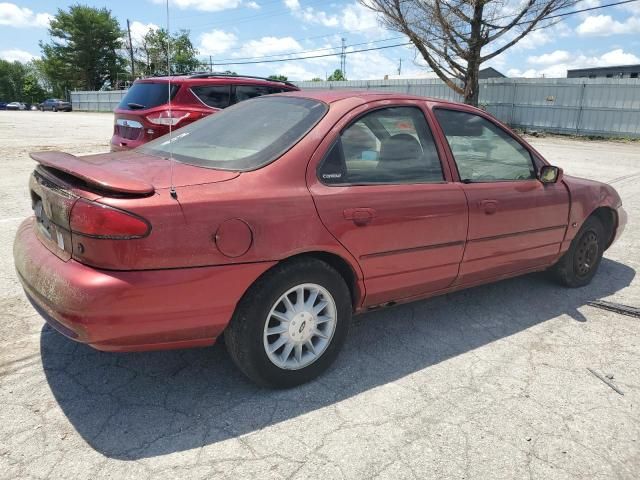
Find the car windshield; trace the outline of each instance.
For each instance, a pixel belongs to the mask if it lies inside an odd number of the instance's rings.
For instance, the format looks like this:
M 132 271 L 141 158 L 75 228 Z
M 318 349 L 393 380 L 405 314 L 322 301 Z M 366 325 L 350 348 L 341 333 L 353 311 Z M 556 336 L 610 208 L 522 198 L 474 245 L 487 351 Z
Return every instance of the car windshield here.
M 171 140 L 168 134 L 138 148 L 140 151 L 162 157 L 172 157 L 179 162 L 203 167 L 239 171 L 247 171 L 259 168 L 275 160 L 300 140 L 324 115 L 328 109 L 327 105 L 319 101 L 305 98 L 281 96 L 267 96 L 245 101 L 178 130 L 172 134 Z

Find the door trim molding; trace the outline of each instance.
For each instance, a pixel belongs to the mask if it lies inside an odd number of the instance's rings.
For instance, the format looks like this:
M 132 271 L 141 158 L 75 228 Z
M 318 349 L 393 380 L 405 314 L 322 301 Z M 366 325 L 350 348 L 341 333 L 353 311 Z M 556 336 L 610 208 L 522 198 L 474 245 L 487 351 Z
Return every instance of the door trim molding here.
M 496 240 L 504 238 L 512 237 L 516 236 L 532 234 L 542 232 L 555 230 L 560 229 L 566 229 L 568 226 L 568 224 L 562 224 L 564 225 L 559 225 L 548 227 L 523 231 L 519 232 L 502 234 L 500 235 L 483 237 L 475 239 L 470 239 L 467 241 L 468 243 L 488 241 Z
M 358 258 L 363 259 L 367 259 L 400 254 L 416 252 L 425 250 L 429 250 L 439 248 L 443 248 L 461 245 L 463 245 L 465 242 L 461 240 L 460 241 L 448 242 L 444 243 L 427 245 L 407 248 L 392 250 L 378 252 L 362 255 Z

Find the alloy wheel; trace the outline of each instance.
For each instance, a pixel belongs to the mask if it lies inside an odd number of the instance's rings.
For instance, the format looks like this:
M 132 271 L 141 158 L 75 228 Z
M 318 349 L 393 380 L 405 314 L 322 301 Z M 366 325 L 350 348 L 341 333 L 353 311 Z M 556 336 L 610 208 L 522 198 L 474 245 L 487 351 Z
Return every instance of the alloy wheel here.
M 308 283 L 295 286 L 279 297 L 272 307 L 265 322 L 263 341 L 266 354 L 270 361 L 279 368 L 290 370 L 296 370 L 306 367 L 322 356 L 330 344 L 336 328 L 337 307 L 335 302 L 328 290 L 317 284 Z

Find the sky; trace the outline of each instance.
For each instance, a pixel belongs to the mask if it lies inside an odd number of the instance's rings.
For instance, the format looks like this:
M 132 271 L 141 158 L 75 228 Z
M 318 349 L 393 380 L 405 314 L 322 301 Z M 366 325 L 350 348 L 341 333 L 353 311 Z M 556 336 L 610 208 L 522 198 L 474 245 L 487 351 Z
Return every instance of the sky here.
M 341 65 L 339 56 L 246 65 L 229 65 L 230 62 L 254 61 L 256 56 L 274 59 L 326 54 L 338 51 L 343 37 L 348 51 L 405 43 L 407 39 L 399 33 L 382 28 L 375 14 L 353 0 L 336 1 L 308 0 L 170 0 L 170 30 L 188 29 L 203 61 L 213 60 L 215 70 L 232 70 L 241 74 L 264 76 L 282 74 L 293 80 L 309 80 L 315 77 L 325 78 Z M 519 43 L 483 66 L 492 66 L 510 77 L 566 77 L 566 69 L 640 63 L 640 0 L 623 5 L 571 15 L 551 28 L 536 30 Z M 0 2 L 0 59 L 26 61 L 40 55 L 39 42 L 49 40 L 47 29 L 50 17 L 59 9 L 66 9 L 74 2 L 54 0 L 16 0 L 12 2 Z M 350 79 L 412 78 L 434 77 L 411 45 L 347 55 L 346 76 Z M 166 25 L 165 0 L 79 0 L 84 4 L 97 7 L 108 7 L 124 29 L 128 18 L 131 23 L 134 42 L 150 28 Z M 611 3 L 617 0 L 582 0 L 574 9 L 580 9 Z M 505 4 L 513 4 L 523 0 L 505 0 Z

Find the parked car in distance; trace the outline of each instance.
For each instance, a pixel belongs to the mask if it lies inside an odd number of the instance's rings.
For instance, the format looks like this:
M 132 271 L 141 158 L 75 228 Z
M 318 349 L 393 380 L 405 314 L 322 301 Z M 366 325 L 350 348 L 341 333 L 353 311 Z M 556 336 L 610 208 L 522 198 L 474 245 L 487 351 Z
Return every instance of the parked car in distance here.
M 69 112 L 72 111 L 72 104 L 69 102 L 64 100 L 51 98 L 53 99 L 47 99 L 41 103 L 40 102 L 39 108 L 42 112 L 49 110 L 54 112 L 61 111 Z
M 433 296 L 534 271 L 551 270 L 560 283 L 573 288 L 587 285 L 597 272 L 603 253 L 623 231 L 627 217 L 619 196 L 611 185 L 566 175 L 521 138 L 484 111 L 463 104 L 387 92 L 305 91 L 264 96 L 243 102 L 132 151 L 80 157 L 52 151 L 30 154 L 39 163 L 29 180 L 34 216 L 21 223 L 14 244 L 14 261 L 27 296 L 50 325 L 68 337 L 101 350 L 124 351 L 210 346 L 224 333 L 226 347 L 239 368 L 258 384 L 291 387 L 316 377 L 332 363 L 344 343 L 353 313 Z
M 199 73 L 194 74 L 166 77 L 155 77 L 138 80 L 132 85 L 114 112 L 114 131 L 111 143 L 111 151 L 129 150 L 168 133 L 170 128 L 177 129 L 241 101 L 263 95 L 299 90 L 292 83 L 255 77 L 221 74 Z
M 0 110 L 6 110 L 7 104 L 8 106 L 7 102 L 0 102 Z
M 26 105 L 24 103 L 20 102 L 11 102 L 6 105 L 6 110 L 24 110 L 26 109 Z

